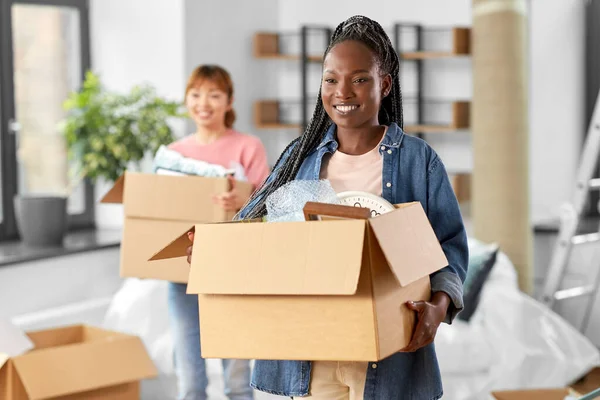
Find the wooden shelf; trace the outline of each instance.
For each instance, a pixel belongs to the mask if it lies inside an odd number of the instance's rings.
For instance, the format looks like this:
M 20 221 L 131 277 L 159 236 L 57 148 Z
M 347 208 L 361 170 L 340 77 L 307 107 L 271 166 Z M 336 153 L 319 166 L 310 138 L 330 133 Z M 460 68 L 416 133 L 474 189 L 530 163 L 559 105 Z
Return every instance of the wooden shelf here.
M 447 133 L 452 132 L 457 129 L 449 125 L 428 125 L 423 124 L 419 125 L 408 125 L 404 126 L 404 132 L 409 133 Z
M 417 60 L 432 59 L 445 58 L 470 55 L 471 51 L 470 38 L 470 28 L 452 28 L 452 48 L 447 51 L 429 51 L 405 52 L 398 53 L 403 60 Z
M 297 124 L 273 123 L 256 123 L 256 127 L 259 129 L 292 129 L 296 130 L 301 128 L 301 124 Z
M 285 54 L 280 52 L 279 41 L 279 34 L 275 33 L 259 32 L 253 36 L 253 53 L 255 58 L 262 59 L 293 60 L 300 60 L 302 55 L 296 54 Z M 322 62 L 323 58 L 322 55 L 310 55 L 307 57 L 309 62 Z
M 470 123 L 470 102 L 462 101 L 452 103 L 452 119 L 449 124 L 445 125 L 428 124 L 410 125 L 406 125 L 403 130 L 407 133 L 446 133 L 453 132 L 457 130 L 469 128 Z
M 451 103 L 452 111 L 452 120 L 446 125 L 427 124 L 411 125 L 405 125 L 403 130 L 407 133 L 449 133 L 457 130 L 469 128 L 470 103 L 465 101 L 461 101 Z M 282 122 L 280 119 L 280 109 L 281 103 L 277 100 L 259 100 L 254 105 L 254 122 L 256 127 L 260 129 L 300 129 L 301 125 L 297 123 Z
M 472 173 L 457 173 L 455 174 L 449 174 L 451 184 L 457 198 L 458 202 L 462 204 L 471 200 L 471 187 Z
M 255 102 L 254 106 L 254 122 L 256 127 L 260 129 L 300 129 L 302 124 L 281 122 L 280 119 L 280 102 L 276 100 L 263 100 Z
M 468 54 L 459 54 L 451 52 L 443 52 L 425 51 L 420 52 L 409 52 L 400 54 L 401 58 L 405 60 L 420 60 L 431 59 L 448 58 L 461 56 L 465 56 Z
M 255 58 L 260 59 L 264 59 L 285 60 L 293 60 L 298 61 L 302 58 L 301 57 L 300 55 L 288 54 L 275 54 L 271 55 L 255 55 Z M 309 62 L 320 62 L 324 59 L 323 58 L 319 56 L 308 56 L 307 58 Z

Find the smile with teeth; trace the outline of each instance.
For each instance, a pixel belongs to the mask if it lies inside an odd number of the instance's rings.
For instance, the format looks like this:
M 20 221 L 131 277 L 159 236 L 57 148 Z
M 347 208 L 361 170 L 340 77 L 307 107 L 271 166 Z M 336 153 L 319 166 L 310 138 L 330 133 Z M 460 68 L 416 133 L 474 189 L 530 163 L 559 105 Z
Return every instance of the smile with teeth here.
M 197 111 L 196 114 L 201 118 L 207 118 L 211 116 L 212 112 L 208 111 Z
M 333 107 L 337 108 L 335 109 L 343 113 L 347 113 L 352 111 L 358 108 L 358 105 L 338 105 Z

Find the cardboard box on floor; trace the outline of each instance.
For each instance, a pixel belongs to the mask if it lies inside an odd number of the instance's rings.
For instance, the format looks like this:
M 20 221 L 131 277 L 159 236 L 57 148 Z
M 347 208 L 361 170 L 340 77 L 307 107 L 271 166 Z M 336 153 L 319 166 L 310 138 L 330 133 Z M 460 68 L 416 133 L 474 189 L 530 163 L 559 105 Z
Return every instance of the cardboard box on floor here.
M 496 391 L 491 394 L 493 399 L 500 400 L 563 400 L 569 396 L 576 399 L 589 394 L 594 391 L 600 389 L 600 367 L 593 368 L 580 379 L 570 384 L 568 388 L 544 389 L 515 390 L 507 391 Z
M 213 203 L 212 196 L 229 190 L 229 181 L 225 178 L 209 178 L 194 176 L 177 176 L 126 172 L 102 198 L 101 203 L 123 203 L 125 217 L 121 247 L 120 273 L 122 277 L 149 278 L 184 283 L 188 281 L 189 267 L 185 259 L 173 259 L 151 263 L 147 261 L 154 253 L 156 248 L 161 246 L 192 224 L 196 223 L 228 221 L 232 219 L 235 213 L 225 211 L 219 206 Z M 249 196 L 254 188 L 248 182 L 236 182 L 237 189 L 245 196 Z
M 411 339 L 416 315 L 403 304 L 409 300 L 426 300 L 430 298 L 430 274 L 446 266 L 447 260 L 420 203 L 408 203 L 389 213 L 370 219 L 351 219 L 296 222 L 242 222 L 196 225 L 193 256 L 188 291 L 199 296 L 202 357 L 209 358 L 376 361 L 380 360 L 404 348 Z M 157 260 L 183 256 L 188 243 L 185 232 L 152 258 Z
M 62 400 L 131 400 L 140 398 L 140 380 L 157 376 L 157 370 L 149 357 L 141 340 L 137 337 L 82 325 L 72 326 L 26 333 L 35 348 L 19 355 L 3 354 L 4 349 L 0 348 L 0 398 L 4 400 L 41 400 L 45 399 Z M 1 340 L 5 331 L 0 333 Z
M 543 389 L 500 391 L 492 392 L 492 398 L 498 400 L 563 400 L 572 393 L 568 389 L 564 388 L 562 389 Z

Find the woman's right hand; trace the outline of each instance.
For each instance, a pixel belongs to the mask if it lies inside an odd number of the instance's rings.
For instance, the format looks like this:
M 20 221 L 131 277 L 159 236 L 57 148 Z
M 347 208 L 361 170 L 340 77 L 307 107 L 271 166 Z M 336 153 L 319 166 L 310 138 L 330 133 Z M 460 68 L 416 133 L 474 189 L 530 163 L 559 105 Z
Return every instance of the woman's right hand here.
M 192 254 L 193 244 L 194 236 L 194 232 L 188 232 L 188 239 L 190 240 L 191 244 L 187 247 L 186 252 L 187 256 L 187 260 L 188 264 L 191 264 Z

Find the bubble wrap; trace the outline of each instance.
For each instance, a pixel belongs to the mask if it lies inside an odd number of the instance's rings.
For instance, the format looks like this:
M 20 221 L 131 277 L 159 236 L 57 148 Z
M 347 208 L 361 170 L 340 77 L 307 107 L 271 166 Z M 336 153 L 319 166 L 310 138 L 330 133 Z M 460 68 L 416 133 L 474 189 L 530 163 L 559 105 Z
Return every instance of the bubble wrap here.
M 307 202 L 317 202 L 335 204 L 340 203 L 336 193 L 328 180 L 294 180 L 279 188 L 266 199 L 267 216 L 266 217 L 266 222 L 300 221 L 304 220 L 303 208 Z

